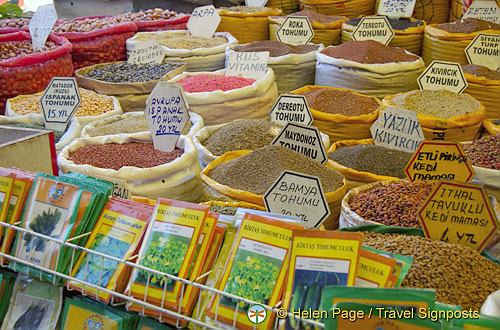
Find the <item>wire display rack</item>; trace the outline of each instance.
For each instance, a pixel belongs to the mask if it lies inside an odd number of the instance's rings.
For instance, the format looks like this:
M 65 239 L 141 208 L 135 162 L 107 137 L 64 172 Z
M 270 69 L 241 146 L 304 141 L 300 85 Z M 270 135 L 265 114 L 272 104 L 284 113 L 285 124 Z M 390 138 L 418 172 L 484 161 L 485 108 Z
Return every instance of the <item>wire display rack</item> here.
M 0 266 L 6 267 L 9 259 L 10 269 L 17 271 L 20 263 L 27 268 L 22 272 L 33 275 L 31 269 L 35 269 L 40 273 L 38 277 L 41 281 L 43 272 L 54 276 L 52 284 L 57 285 L 55 280 L 59 277 L 65 280 L 65 286 L 70 292 L 75 290 L 69 286 L 70 281 L 82 286 L 80 293 L 102 302 L 99 293 L 105 293 L 111 296 L 110 304 L 116 306 L 131 303 L 141 306 L 143 312 L 139 315 L 144 315 L 145 308 L 159 313 L 159 322 L 164 321 L 164 315 L 176 319 L 176 327 L 181 328 L 187 321 L 191 324 L 193 329 L 222 329 L 235 328 L 239 311 L 240 302 L 250 305 L 259 304 L 263 306 L 274 319 L 273 329 L 278 329 L 279 321 L 277 314 L 281 305 L 281 301 L 274 306 L 270 306 L 219 290 L 213 287 L 202 284 L 198 282 L 209 276 L 211 271 L 201 275 L 194 281 L 187 280 L 140 265 L 136 255 L 124 260 L 71 243 L 91 234 L 86 233 L 65 241 L 19 227 L 20 223 L 10 224 L 0 222 L 0 226 L 5 226 L 4 230 L 14 230 L 21 240 L 26 233 L 48 242 L 58 244 L 59 252 L 64 248 L 71 250 L 71 266 L 67 274 L 36 264 L 26 259 L 22 259 L 15 256 L 0 252 L 3 261 Z M 192 286 L 199 290 L 197 298 L 198 301 L 203 294 L 220 295 L 237 302 L 233 318 L 232 324 L 222 323 L 218 320 L 219 303 L 222 299 L 217 299 L 217 303 L 215 315 L 212 321 L 202 319 L 203 311 L 197 303 L 192 315 L 186 315 L 181 312 L 182 303 L 178 304 L 177 310 L 164 308 L 163 303 L 159 306 L 146 301 L 146 294 L 143 299 L 138 299 L 128 294 L 114 291 L 118 283 L 115 276 L 111 289 L 94 283 L 102 283 L 102 274 L 106 260 L 115 263 L 116 267 L 120 264 L 131 268 L 131 275 L 135 269 L 148 273 L 146 288 L 150 286 L 150 279 L 154 275 L 182 283 L 179 302 L 183 301 L 185 291 L 187 287 Z M 86 258 L 85 267 L 83 279 L 71 276 L 77 255 L 82 252 L 92 255 L 94 265 L 97 259 L 101 259 L 98 281 L 89 282 L 87 269 L 91 258 Z M 320 322 L 308 319 L 302 319 L 295 315 L 289 315 L 294 318 L 315 327 L 317 329 L 323 329 L 324 325 Z M 88 295 L 90 289 L 95 290 L 95 294 Z M 259 325 L 254 325 L 254 329 L 259 329 Z M 58 264 L 59 253 L 55 264 Z M 166 285 L 164 289 L 165 295 Z

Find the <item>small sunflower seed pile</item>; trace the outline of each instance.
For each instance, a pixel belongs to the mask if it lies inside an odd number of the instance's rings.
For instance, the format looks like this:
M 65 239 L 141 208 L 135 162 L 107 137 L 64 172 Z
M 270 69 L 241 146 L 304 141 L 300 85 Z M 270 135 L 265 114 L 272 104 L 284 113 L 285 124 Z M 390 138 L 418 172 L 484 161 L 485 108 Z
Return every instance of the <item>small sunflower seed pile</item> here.
M 156 80 L 163 78 L 165 75 L 181 66 L 180 64 L 163 63 L 159 64 L 132 64 L 124 62 L 122 63 L 114 63 L 94 68 L 84 74 L 87 77 L 102 81 L 113 83 L 129 83 L 144 82 Z

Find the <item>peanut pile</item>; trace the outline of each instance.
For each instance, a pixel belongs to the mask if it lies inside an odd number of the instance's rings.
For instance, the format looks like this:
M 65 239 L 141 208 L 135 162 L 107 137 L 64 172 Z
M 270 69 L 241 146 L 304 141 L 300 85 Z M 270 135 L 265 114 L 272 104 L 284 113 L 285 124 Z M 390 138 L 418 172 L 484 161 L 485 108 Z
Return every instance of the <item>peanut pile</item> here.
M 28 28 L 29 26 L 30 18 L 8 18 L 10 19 L 6 19 L 0 20 L 0 29 L 9 28 Z
M 28 54 L 39 53 L 51 51 L 57 48 L 59 46 L 54 42 L 48 40 L 41 50 L 35 50 L 32 46 L 31 40 L 24 40 L 22 41 L 16 41 L 4 42 L 0 43 L 0 60 L 5 60 Z
M 121 22 L 136 21 L 145 21 L 160 20 L 169 19 L 177 16 L 177 12 L 168 10 L 169 9 L 154 8 L 156 9 L 151 9 L 143 11 L 126 13 L 116 16 L 116 19 Z
M 54 26 L 52 31 L 57 33 L 76 32 L 88 32 L 108 27 L 119 23 L 114 17 L 107 17 L 103 18 L 88 18 L 80 20 L 73 20 L 62 23 L 58 25 Z

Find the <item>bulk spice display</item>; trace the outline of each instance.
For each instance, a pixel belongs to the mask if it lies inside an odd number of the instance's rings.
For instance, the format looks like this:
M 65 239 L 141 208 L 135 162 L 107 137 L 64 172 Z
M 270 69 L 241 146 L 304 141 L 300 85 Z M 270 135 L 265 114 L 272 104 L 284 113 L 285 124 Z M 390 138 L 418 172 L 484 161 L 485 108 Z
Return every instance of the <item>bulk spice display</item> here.
M 426 138 L 459 141 L 476 174 L 473 182 L 483 184 L 498 214 L 499 157 L 500 134 L 482 131 L 483 120 L 498 126 L 498 71 L 476 63 L 466 64 L 463 50 L 479 31 L 498 36 L 499 24 L 472 18 L 437 25 L 414 19 L 388 19 L 396 34 L 389 47 L 373 41 L 349 41 L 364 12 L 346 17 L 328 15 L 300 0 L 301 11 L 289 16 L 308 16 L 315 34 L 310 44 L 291 46 L 276 40 L 275 33 L 284 19 L 281 9 L 241 6 L 216 9 L 222 18 L 218 33 L 209 38 L 192 35 L 185 29 L 190 15 L 159 8 L 117 15 L 58 20 L 42 49 L 34 49 L 28 32 L 29 18 L 0 19 L 0 110 L 8 116 L 0 121 L 15 127 L 53 131 L 54 140 L 72 144 L 58 151 L 59 176 L 11 168 L 0 148 L 0 220 L 0 329 L 164 329 L 174 327 L 201 327 L 251 329 L 345 329 L 345 320 L 296 314 L 298 310 L 340 311 L 364 311 L 386 305 L 385 312 L 420 309 L 441 315 L 434 320 L 374 315 L 378 327 L 392 322 L 400 328 L 439 329 L 466 328 L 468 320 L 459 320 L 456 312 L 470 312 L 481 329 L 498 329 L 500 317 L 492 306 L 500 289 L 500 267 L 498 259 L 500 232 L 493 230 L 482 254 L 467 247 L 424 237 L 418 215 L 437 183 L 405 181 L 405 168 L 413 155 L 374 144 L 370 132 L 371 124 L 390 106 L 415 112 Z M 324 165 L 294 151 L 270 144 L 283 127 L 265 118 L 282 91 L 305 97 L 313 119 L 312 125 L 330 137 L 329 161 Z M 330 215 L 319 230 L 304 229 L 300 218 L 249 210 L 265 210 L 263 197 L 285 170 L 318 177 Z M 182 85 L 190 112 L 199 108 L 204 125 L 189 121 L 173 152 L 155 150 L 143 110 L 150 93 L 160 79 Z M 74 114 L 77 119 L 63 132 L 46 128 L 40 99 L 52 77 L 73 76 L 75 67 L 82 102 Z M 461 63 L 468 86 L 461 95 L 445 90 L 417 90 L 417 79 L 432 57 Z M 223 68 L 227 53 L 270 51 L 265 77 L 257 79 L 211 71 Z M 138 42 L 156 39 L 168 53 L 161 64 L 128 64 L 125 57 Z M 285 309 L 290 315 L 283 317 L 268 309 L 263 323 L 253 324 L 253 303 Z M 283 192 L 312 193 L 297 182 L 278 187 Z M 350 320 L 347 328 L 374 328 L 365 320 Z M 130 189 L 130 200 L 112 197 L 119 189 Z M 35 155 L 37 150 L 23 149 L 16 152 Z M 300 9 L 286 7 L 287 14 Z M 122 110 L 141 112 L 123 115 Z M 106 174 L 95 179 L 90 173 Z

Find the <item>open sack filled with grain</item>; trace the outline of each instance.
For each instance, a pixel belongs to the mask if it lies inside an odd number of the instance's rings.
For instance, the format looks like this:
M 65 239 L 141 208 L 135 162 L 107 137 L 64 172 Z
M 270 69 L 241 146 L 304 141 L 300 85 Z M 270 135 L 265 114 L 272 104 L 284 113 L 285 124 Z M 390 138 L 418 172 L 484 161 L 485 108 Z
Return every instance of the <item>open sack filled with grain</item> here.
M 182 84 L 190 110 L 197 113 L 203 117 L 205 125 L 214 125 L 229 122 L 236 119 L 262 119 L 267 118 L 269 110 L 272 108 L 278 96 L 277 86 L 274 81 L 275 77 L 273 70 L 268 68 L 264 76 L 256 80 L 254 79 L 231 76 L 225 76 L 225 70 L 220 70 L 213 72 L 184 72 L 168 81 Z
M 295 46 L 289 45 L 276 40 L 267 40 L 263 41 L 259 41 L 243 45 L 236 45 L 234 49 L 226 48 L 226 64 L 230 55 L 233 51 L 240 52 L 262 52 L 266 51 L 270 52 L 267 64 L 268 67 L 272 68 L 275 75 L 275 81 L 277 85 L 279 94 L 286 93 L 303 86 L 313 84 L 314 82 L 316 62 L 316 53 L 324 48 L 323 45 L 310 44 Z
M 328 86 L 352 90 L 360 93 L 380 98 L 390 95 L 417 89 L 417 79 L 424 70 L 424 63 L 421 58 L 406 51 L 398 48 L 389 47 L 375 41 L 370 40 L 366 41 L 350 41 L 337 46 L 329 46 L 317 54 L 315 85 Z
M 306 0 L 299 0 L 299 5 L 301 10 L 309 10 L 317 12 L 325 15 L 338 16 L 345 16 L 350 18 L 359 16 L 360 15 L 370 15 L 374 13 L 375 0 Z
M 409 110 L 416 112 L 426 140 L 437 140 L 468 141 L 473 140 L 481 126 L 485 115 L 485 108 L 478 100 L 465 93 L 459 94 L 446 90 L 418 90 L 385 97 L 382 101 L 383 110 L 389 106 Z
M 238 119 L 231 122 L 223 124 L 203 127 L 194 137 L 193 140 L 199 152 L 199 158 L 202 169 L 206 167 L 211 162 L 222 156 L 227 152 L 239 150 L 253 150 L 270 145 L 274 138 L 279 134 L 283 127 L 281 125 L 262 119 Z M 330 145 L 328 135 L 319 132 L 326 150 Z
M 278 16 L 282 15 L 282 10 L 277 8 L 240 6 L 235 6 L 231 7 L 222 7 L 217 9 L 221 19 L 220 23 L 217 28 L 217 32 L 229 32 L 241 43 L 247 43 L 269 39 L 268 18 L 270 16 Z
M 309 10 L 302 10 L 304 11 L 295 12 L 286 16 L 273 16 L 268 18 L 269 26 L 269 40 L 277 40 L 276 32 L 287 17 L 292 16 L 304 16 L 308 18 L 313 29 L 314 33 L 311 43 L 322 44 L 325 46 L 340 44 L 341 39 L 340 36 L 342 23 L 347 20 L 347 17 L 341 16 L 331 16 L 322 14 Z
M 139 111 L 137 112 L 131 112 L 120 115 L 117 115 L 92 122 L 84 126 L 81 133 L 82 138 L 111 135 L 118 135 L 122 134 L 129 135 L 142 134 L 150 131 L 143 111 Z M 185 126 L 181 134 L 192 138 L 204 125 L 203 118 L 199 115 L 193 112 L 189 112 L 190 119 Z
M 152 40 L 157 40 L 166 52 L 164 62 L 173 63 L 186 63 L 186 71 L 194 72 L 199 71 L 212 71 L 224 68 L 226 48 L 233 46 L 238 43 L 238 40 L 228 32 L 216 32 L 213 37 L 209 38 L 194 36 L 184 29 L 183 31 L 140 32 L 133 37 L 127 40 L 127 54 L 129 56 L 136 44 L 141 41 Z
M 401 18 L 397 19 L 387 17 L 388 20 L 395 34 L 387 46 L 394 47 L 398 47 L 406 50 L 415 55 L 421 55 L 423 38 L 424 37 L 425 21 L 412 18 Z M 361 16 L 357 18 L 353 18 L 346 21 L 342 24 L 342 35 L 341 39 L 342 43 L 353 41 L 352 34 L 361 20 Z
M 463 65 L 468 63 L 465 53 L 465 49 L 476 36 L 479 32 L 500 35 L 500 24 L 497 24 L 474 18 L 469 18 L 462 20 L 449 23 L 426 25 L 422 51 L 422 58 L 427 65 L 436 60 L 455 62 Z
M 141 64 L 130 64 L 126 62 L 114 62 L 112 63 L 99 64 L 79 69 L 75 73 L 77 82 L 79 86 L 102 94 L 116 97 L 125 112 L 136 111 L 143 111 L 148 97 L 157 83 L 161 80 L 168 80 L 184 71 L 187 65 L 181 63 Z
M 189 20 L 190 15 L 160 8 L 153 8 L 155 9 L 141 10 L 137 12 L 130 12 L 114 16 L 116 20 L 126 22 L 133 21 L 139 30 L 137 31 L 152 31 L 175 30 L 185 30 L 187 21 Z
M 150 132 L 132 136 L 119 135 L 96 137 L 76 140 L 62 150 L 57 159 L 58 165 L 62 173 L 74 172 L 124 180 L 130 185 L 132 195 L 148 197 L 155 199 L 159 197 L 195 202 L 199 202 L 202 198 L 202 192 L 200 176 L 200 167 L 197 157 L 197 151 L 190 137 L 180 136 L 175 148 L 172 152 L 164 152 L 154 149 Z
M 486 67 L 477 65 L 472 65 L 461 65 L 467 82 L 467 88 L 463 91 L 475 98 L 483 104 L 485 108 L 485 119 L 496 119 L 500 118 L 500 107 L 498 102 L 500 93 L 500 71 L 495 70 L 491 70 Z
M 492 134 L 496 134 L 500 133 L 500 119 L 495 119 L 497 120 L 484 120 L 483 125 L 483 126 L 487 133 Z
M 342 140 L 355 139 L 362 139 L 371 137 L 370 128 L 373 123 L 378 117 L 378 113 L 382 103 L 375 97 L 360 94 L 353 91 L 338 88 L 321 86 L 305 86 L 292 92 L 292 94 L 299 94 L 305 96 L 312 115 L 314 120 L 312 125 L 316 126 L 322 132 L 328 135 L 331 143 Z
M 267 146 L 252 151 L 244 150 L 229 152 L 218 158 L 207 166 L 202 172 L 202 179 L 208 187 L 205 191 L 205 197 L 210 200 L 237 201 L 243 201 L 264 206 L 263 196 L 285 169 L 319 177 L 331 212 L 324 224 L 326 229 L 334 229 L 338 227 L 337 219 L 340 212 L 340 202 L 346 192 L 344 177 L 338 172 L 302 154 L 280 146 Z

